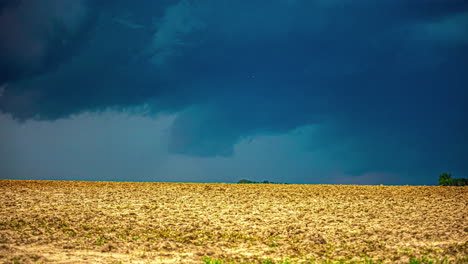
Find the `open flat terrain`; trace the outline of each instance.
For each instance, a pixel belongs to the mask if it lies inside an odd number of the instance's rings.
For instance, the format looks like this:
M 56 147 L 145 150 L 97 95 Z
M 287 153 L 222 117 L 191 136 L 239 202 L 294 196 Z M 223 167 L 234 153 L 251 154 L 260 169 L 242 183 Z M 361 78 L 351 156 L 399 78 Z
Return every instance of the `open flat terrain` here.
M 0 180 L 0 263 L 200 263 L 218 260 L 237 263 L 308 263 L 322 263 L 328 260 L 371 263 L 370 259 L 387 263 L 407 263 L 413 258 L 439 260 L 446 258 L 454 263 L 468 263 L 468 187 L 410 186 L 371 186 L 240 184 L 136 183 L 98 182 L 30 181 Z

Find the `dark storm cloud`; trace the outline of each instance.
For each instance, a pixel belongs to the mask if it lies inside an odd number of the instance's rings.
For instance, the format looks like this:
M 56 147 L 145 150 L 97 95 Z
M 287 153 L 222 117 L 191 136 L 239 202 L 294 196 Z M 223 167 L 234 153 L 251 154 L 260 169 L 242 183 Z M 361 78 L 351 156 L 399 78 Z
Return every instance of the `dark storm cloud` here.
M 371 166 L 382 168 L 394 153 L 393 146 L 387 147 L 382 142 L 395 141 L 404 147 L 418 144 L 417 148 L 430 148 L 423 143 L 443 133 L 443 127 L 461 125 L 456 130 L 467 130 L 463 125 L 465 87 L 466 79 L 463 72 L 466 55 L 466 43 L 449 42 L 446 46 L 441 46 L 438 38 L 419 32 L 418 26 L 433 23 L 433 16 L 430 21 L 423 20 L 430 15 L 418 13 L 420 19 L 415 19 L 404 5 L 378 6 L 357 4 L 351 11 L 334 6 L 327 7 L 316 4 L 288 4 L 282 1 L 268 7 L 271 17 L 265 19 L 261 3 L 256 2 L 247 4 L 232 4 L 228 9 L 250 10 L 245 12 L 230 12 L 217 14 L 223 22 L 219 27 L 213 26 L 209 39 L 192 53 L 180 58 L 181 72 L 193 73 L 188 80 L 209 79 L 212 99 L 211 105 L 216 108 L 216 117 L 202 118 L 181 115 L 172 129 L 178 152 L 194 153 L 194 146 L 206 139 L 220 150 L 211 154 L 221 154 L 237 140 L 226 136 L 231 130 L 238 136 L 269 131 L 279 132 L 326 118 L 352 120 L 338 129 L 346 130 L 345 134 L 354 133 L 365 139 L 370 136 L 362 151 L 363 160 L 372 158 Z M 436 14 L 440 18 L 450 16 L 452 12 Z M 447 109 L 437 110 L 435 105 L 448 105 Z M 195 131 L 196 137 L 191 134 L 180 139 L 188 131 Z M 407 166 L 407 161 L 398 165 L 399 170 Z M 208 148 L 199 146 L 200 156 Z M 209 62 L 206 58 L 216 58 L 216 63 Z M 301 10 L 307 10 L 302 16 L 296 16 Z M 377 14 L 394 11 L 381 17 Z M 340 138 L 334 138 L 338 145 Z M 242 19 L 235 17 L 241 13 Z
M 0 109 L 19 118 L 55 119 L 88 110 L 121 109 L 148 103 L 154 112 L 182 110 L 172 125 L 169 146 L 170 152 L 198 156 L 228 156 L 233 154 L 233 144 L 250 135 L 287 132 L 298 127 L 333 120 L 334 125 L 326 127 L 319 136 L 324 138 L 323 146 L 329 147 L 344 144 L 354 146 L 334 153 L 340 160 L 353 160 L 342 168 L 353 174 L 360 174 L 368 170 L 408 171 L 410 159 L 420 167 L 429 162 L 438 168 L 450 167 L 466 173 L 468 169 L 459 157 L 466 156 L 466 116 L 467 78 L 464 72 L 468 58 L 468 37 L 466 31 L 468 8 L 466 1 L 355 1 L 307 1 L 303 0 L 249 1 L 183 1 L 177 3 L 150 1 L 129 4 L 122 0 L 113 5 L 100 1 L 94 3 L 101 14 L 99 20 L 88 34 L 80 52 L 70 60 L 63 61 L 64 55 L 53 57 L 56 67 L 46 67 L 42 64 L 32 70 L 46 73 L 9 84 L 0 100 Z M 4 81 L 12 81 L 24 76 L 19 74 L 29 69 L 34 61 L 14 66 L 20 59 L 9 56 L 2 71 Z M 57 48 L 49 54 L 77 53 L 69 48 Z M 328 133 L 337 135 L 327 139 Z M 452 153 L 446 157 L 440 153 Z
M 23 0 L 25 1 L 1 1 L 0 6 L 0 83 L 13 82 L 39 74 L 51 71 L 77 51 L 84 40 L 86 33 L 93 23 L 92 14 L 84 0 L 72 1 L 47 0 L 39 1 Z
M 26 119 L 34 117 L 44 119 L 54 119 L 87 110 L 96 110 L 113 107 L 143 104 L 148 99 L 159 95 L 159 89 L 155 89 L 158 80 L 157 75 L 144 50 L 151 40 L 153 34 L 151 26 L 143 23 L 151 20 L 148 18 L 133 22 L 121 13 L 127 13 L 126 9 L 116 11 L 114 6 L 99 2 L 82 2 L 81 8 L 86 9 L 86 16 L 83 20 L 68 18 L 70 10 L 63 8 L 53 0 L 49 0 L 50 7 L 55 7 L 55 12 L 51 11 L 52 15 L 46 12 L 42 15 L 54 26 L 55 14 L 66 17 L 70 21 L 76 23 L 76 31 L 71 32 L 50 28 L 52 37 L 47 34 L 49 23 L 43 27 L 30 25 L 19 33 L 23 38 L 36 41 L 42 49 L 28 57 L 28 54 L 34 43 L 24 46 L 14 46 L 16 39 L 9 36 L 10 32 L 6 29 L 0 32 L 10 38 L 2 38 L 3 42 L 11 47 L 15 53 L 11 54 L 4 50 L 7 58 L 3 60 L 5 68 L 3 81 L 11 82 L 0 100 L 0 108 L 20 119 Z M 22 10 L 30 11 L 29 6 L 12 9 L 12 19 L 18 19 Z M 46 31 L 40 38 L 29 32 L 33 30 Z M 158 9 L 154 8 L 154 14 L 158 15 Z
M 0 0 L 0 14 L 6 8 L 11 8 L 16 6 L 20 4 L 21 2 L 21 0 Z

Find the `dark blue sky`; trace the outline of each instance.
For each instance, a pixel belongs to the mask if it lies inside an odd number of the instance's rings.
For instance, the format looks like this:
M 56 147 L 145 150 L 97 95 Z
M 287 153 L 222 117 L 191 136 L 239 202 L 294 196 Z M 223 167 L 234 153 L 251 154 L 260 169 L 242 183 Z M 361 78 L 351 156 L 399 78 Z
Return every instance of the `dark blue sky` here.
M 460 0 L 391 1 L 313 0 L 232 1 L 228 0 L 101 1 L 97 0 L 2 0 L 0 5 L 0 174 L 2 178 L 33 179 L 86 179 L 90 180 L 234 182 L 242 178 L 296 183 L 391 184 L 436 184 L 438 174 L 447 170 L 457 177 L 468 176 L 468 2 Z

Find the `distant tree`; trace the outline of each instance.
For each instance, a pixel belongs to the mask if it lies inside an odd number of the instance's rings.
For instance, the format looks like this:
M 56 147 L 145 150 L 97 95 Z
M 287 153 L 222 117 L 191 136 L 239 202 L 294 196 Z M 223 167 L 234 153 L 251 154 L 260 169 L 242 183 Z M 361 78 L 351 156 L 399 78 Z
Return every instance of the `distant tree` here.
M 245 179 L 242 179 L 237 182 L 240 184 L 245 184 L 256 183 L 256 182 Z
M 242 179 L 237 182 L 239 184 L 287 184 L 289 183 L 284 183 L 274 182 L 266 180 L 265 180 L 262 182 L 253 181 L 246 179 Z
M 442 186 L 468 186 L 468 179 L 464 178 L 452 178 L 450 173 L 443 173 L 439 175 L 439 185 Z
M 451 174 L 447 173 L 443 172 L 445 173 L 440 174 L 439 177 L 439 185 L 442 186 L 450 186 L 453 179 L 451 178 Z
M 456 178 L 458 179 L 453 179 L 455 180 L 455 184 L 453 185 L 458 186 L 468 186 L 468 179 L 466 178 Z

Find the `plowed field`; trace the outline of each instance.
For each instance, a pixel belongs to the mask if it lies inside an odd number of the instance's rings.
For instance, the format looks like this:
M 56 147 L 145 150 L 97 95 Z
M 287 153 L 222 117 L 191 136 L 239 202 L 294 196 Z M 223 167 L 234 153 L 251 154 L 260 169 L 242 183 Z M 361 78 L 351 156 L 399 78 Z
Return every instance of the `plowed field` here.
M 225 263 L 320 263 L 328 261 L 361 262 L 408 263 L 412 259 L 450 260 L 454 263 L 468 263 L 468 187 L 410 186 L 368 186 L 249 184 L 132 183 L 103 182 L 25 181 L 0 180 L 0 263 L 200 263 L 221 260 Z

